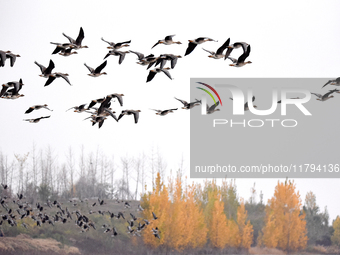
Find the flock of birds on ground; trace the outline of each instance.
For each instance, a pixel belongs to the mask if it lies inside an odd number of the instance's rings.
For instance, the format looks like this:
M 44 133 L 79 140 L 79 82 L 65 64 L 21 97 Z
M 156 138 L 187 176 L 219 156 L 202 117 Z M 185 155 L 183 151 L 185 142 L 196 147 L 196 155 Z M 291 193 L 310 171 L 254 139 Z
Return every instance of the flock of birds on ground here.
M 20 225 L 27 229 L 30 227 L 22 220 L 28 218 L 35 222 L 36 226 L 41 227 L 45 224 L 55 226 L 55 224 L 64 224 L 74 222 L 79 229 L 81 233 L 88 232 L 92 227 L 95 231 L 97 228 L 85 213 L 81 213 L 79 209 L 77 209 L 71 212 L 69 209 L 60 202 L 56 200 L 52 201 L 48 200 L 44 203 L 37 202 L 35 207 L 24 200 L 25 198 L 23 194 L 17 194 L 17 199 L 12 199 L 5 196 L 0 197 L 0 204 L 5 210 L 4 214 L 0 209 L 0 226 L 7 223 L 7 224 L 12 227 Z M 138 203 L 137 208 L 133 209 L 129 202 L 116 198 L 115 202 L 123 205 L 124 210 L 128 210 L 130 219 L 126 219 L 126 211 L 113 212 L 101 210 L 101 206 L 106 205 L 105 201 L 98 198 L 97 200 L 91 202 L 86 198 L 84 199 L 73 199 L 69 200 L 70 206 L 77 207 L 79 202 L 82 203 L 88 203 L 86 204 L 92 208 L 88 212 L 88 214 L 92 214 L 109 215 L 110 219 L 127 220 L 127 234 L 140 237 L 142 232 L 158 218 L 154 212 L 152 212 L 152 219 L 145 219 L 135 216 L 132 211 L 141 212 L 145 209 Z M 104 233 L 111 234 L 112 237 L 119 235 L 116 228 L 107 224 L 103 224 L 100 228 L 104 228 Z M 160 239 L 158 227 L 151 229 L 152 233 L 156 238 Z M 4 191 L 8 189 L 8 185 L 4 184 L 1 184 Z M 10 202 L 13 202 L 13 207 L 17 207 L 16 209 L 8 207 Z M 52 209 L 57 207 L 57 211 L 53 216 Z
M 164 73 L 169 79 L 173 79 L 170 74 L 169 70 L 174 69 L 178 60 L 183 56 L 171 54 L 162 54 L 158 57 L 151 54 L 146 56 L 140 52 L 134 51 L 123 51 L 120 49 L 130 46 L 131 40 L 117 43 L 111 42 L 101 38 L 101 40 L 108 44 L 109 52 L 105 55 L 104 60 L 111 56 L 115 56 L 119 57 L 118 63 L 122 64 L 125 58 L 126 54 L 131 53 L 136 54 L 138 61 L 137 63 L 143 66 L 147 66 L 147 71 L 153 66 L 157 67 L 149 71 L 146 82 L 152 81 L 157 73 Z M 124 94 L 114 93 L 101 98 L 92 100 L 89 104 L 84 104 L 72 107 L 73 111 L 79 113 L 84 112 L 91 113 L 90 117 L 85 118 L 91 120 L 93 126 L 98 123 L 99 129 L 103 124 L 105 119 L 110 116 L 118 122 L 124 115 L 134 115 L 134 123 L 138 123 L 140 110 L 122 110 L 118 118 L 110 107 L 112 98 L 117 98 L 121 106 L 123 106 L 123 98 Z M 233 62 L 229 66 L 241 67 L 252 62 L 250 61 L 245 61 L 248 57 L 250 53 L 250 44 L 243 42 L 237 42 L 230 45 L 230 37 L 223 45 L 218 48 L 216 52 L 203 49 L 210 54 L 208 57 L 216 59 L 228 59 Z M 82 44 L 85 35 L 82 26 L 76 39 L 62 33 L 70 41 L 66 43 L 60 43 L 50 42 L 56 46 L 52 54 L 58 54 L 66 57 L 74 54 L 78 54 L 77 50 L 89 47 Z M 47 67 L 35 61 L 34 63 L 40 68 L 41 74 L 38 76 L 48 78 L 44 86 L 48 86 L 57 78 L 63 78 L 70 86 L 71 84 L 67 73 L 57 72 L 52 72 L 55 67 L 53 60 L 51 59 Z M 23 80 L 4 83 L 0 92 L 0 98 L 9 99 L 16 99 L 25 95 L 19 93 L 24 85 Z M 191 54 L 198 45 L 210 41 L 216 41 L 207 37 L 200 37 L 189 41 L 188 46 L 185 52 L 184 56 Z M 89 71 L 89 76 L 94 77 L 98 77 L 107 73 L 103 71 L 107 64 L 107 60 L 94 68 L 90 67 L 87 63 L 83 63 Z M 16 60 L 20 55 L 14 54 L 10 51 L 0 51 L 0 67 L 4 67 L 6 59 L 10 59 L 12 68 Z M 151 49 L 161 44 L 168 45 L 183 43 L 173 40 L 174 35 L 169 35 L 155 43 Z M 183 104 L 182 109 L 190 109 L 202 103 L 199 99 L 192 102 L 187 102 L 184 100 L 175 98 Z M 27 114 L 39 109 L 46 109 L 50 111 L 47 104 L 42 105 L 32 105 L 25 113 Z M 156 115 L 164 116 L 179 109 L 177 108 L 163 110 L 155 109 L 150 109 L 156 111 Z M 233 50 L 239 48 L 243 48 L 243 53 L 236 59 L 230 56 Z M 51 116 L 44 116 L 39 118 L 23 119 L 31 123 L 38 123 L 40 120 L 49 118 Z M 165 67 L 167 62 L 170 62 L 170 67 Z M 216 105 L 211 106 L 215 109 Z M 95 107 L 97 103 L 99 106 Z
M 171 54 L 162 54 L 157 57 L 152 54 L 146 56 L 140 52 L 134 51 L 122 51 L 121 48 L 130 46 L 131 40 L 117 43 L 107 41 L 101 37 L 101 40 L 110 45 L 107 48 L 111 50 L 105 55 L 104 60 L 111 56 L 119 56 L 119 65 L 124 61 L 126 54 L 131 53 L 136 54 L 138 59 L 137 63 L 143 66 L 147 66 L 147 70 L 153 66 L 157 67 L 149 71 L 146 82 L 152 81 L 157 73 L 163 73 L 170 79 L 172 79 L 169 70 L 174 69 L 178 60 L 182 56 Z M 91 102 L 69 108 L 79 113 L 84 112 L 92 114 L 84 120 L 89 119 L 93 125 L 98 124 L 99 129 L 103 124 L 105 119 L 111 117 L 118 122 L 124 115 L 134 115 L 134 123 L 138 123 L 140 110 L 122 110 L 118 117 L 115 114 L 111 107 L 111 99 L 116 98 L 122 108 L 123 104 L 123 98 L 124 94 L 114 93 L 101 98 L 91 100 Z M 203 50 L 209 53 L 209 58 L 218 59 L 228 59 L 232 61 L 231 66 L 240 67 L 253 62 L 245 60 L 250 56 L 251 48 L 249 44 L 244 42 L 236 42 L 230 45 L 230 37 L 214 52 L 203 48 Z M 81 43 L 85 37 L 83 28 L 81 27 L 76 40 L 63 33 L 63 34 L 70 42 L 64 43 L 50 43 L 57 46 L 52 53 L 67 56 L 77 54 L 77 50 L 89 47 Z M 40 76 L 48 79 L 44 86 L 48 86 L 57 78 L 63 78 L 70 86 L 71 84 L 67 73 L 56 72 L 52 73 L 52 71 L 55 67 L 54 63 L 51 59 L 47 67 L 35 61 L 34 63 L 40 68 L 41 73 Z M 25 95 L 19 93 L 24 85 L 22 79 L 18 81 L 8 82 L 2 85 L 0 93 L 0 98 L 9 99 L 16 99 Z M 200 37 L 193 40 L 189 40 L 184 56 L 191 54 L 197 46 L 203 43 L 211 41 L 216 41 L 207 37 Z M 10 66 L 13 67 L 16 60 L 20 55 L 14 54 L 10 51 L 0 51 L 0 67 L 4 67 L 7 59 L 10 59 Z M 98 77 L 106 74 L 103 70 L 107 64 L 107 59 L 101 64 L 94 69 L 85 63 L 84 64 L 89 71 L 89 76 L 94 77 Z M 175 35 L 169 35 L 155 43 L 151 49 L 160 44 L 168 45 L 177 44 L 181 44 L 181 42 L 172 40 Z M 340 93 L 336 88 L 324 94 L 310 93 L 316 96 L 318 101 L 325 101 L 333 97 L 334 92 Z M 175 98 L 183 104 L 182 109 L 190 109 L 201 104 L 201 101 L 196 99 L 192 103 L 181 99 Z M 32 105 L 25 113 L 27 114 L 39 109 L 46 109 L 50 111 L 47 104 L 42 105 Z M 164 116 L 179 109 L 177 108 L 163 110 L 157 109 L 150 109 L 156 111 L 156 115 Z M 218 110 L 219 100 L 211 106 L 206 105 L 207 114 L 211 114 Z M 242 48 L 243 52 L 237 59 L 230 56 L 233 50 L 238 48 Z M 51 116 L 42 116 L 42 117 L 23 120 L 32 123 L 36 123 L 43 119 L 49 118 Z M 323 87 L 329 84 L 331 85 L 340 86 L 340 77 L 333 80 L 329 80 Z M 244 105 L 244 110 L 248 110 L 248 102 Z M 171 67 L 164 67 L 168 61 Z

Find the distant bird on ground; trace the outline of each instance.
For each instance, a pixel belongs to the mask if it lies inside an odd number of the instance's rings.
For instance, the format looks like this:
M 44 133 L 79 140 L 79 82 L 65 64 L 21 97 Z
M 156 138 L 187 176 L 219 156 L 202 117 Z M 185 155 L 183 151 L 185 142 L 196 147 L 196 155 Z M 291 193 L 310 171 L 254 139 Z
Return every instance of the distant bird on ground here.
M 138 122 L 139 116 L 139 112 L 142 112 L 139 110 L 123 110 L 119 116 L 118 121 L 125 115 L 134 115 L 135 124 L 139 123 Z
M 323 95 L 315 93 L 310 93 L 318 97 L 316 100 L 323 101 L 325 101 L 329 99 L 335 97 L 332 95 L 331 94 L 335 92 L 339 93 L 339 90 L 335 89 L 333 90 L 331 90 L 327 93 Z
M 125 56 L 127 53 L 131 53 L 128 51 L 124 51 L 112 50 L 103 58 L 105 59 L 111 55 L 115 56 L 119 56 L 119 62 L 117 63 L 121 64 L 125 58 Z
M 88 46 L 82 46 L 82 42 L 85 36 L 84 37 L 84 32 L 82 27 L 81 26 L 77 39 L 75 40 L 72 38 L 63 33 L 63 34 L 67 39 L 68 37 L 68 39 L 73 46 L 71 47 L 75 49 L 88 48 Z
M 228 49 L 225 55 L 225 60 L 229 57 L 231 53 L 234 49 L 238 49 L 238 48 L 242 47 L 243 51 L 243 53 L 247 51 L 247 48 L 249 44 L 244 42 L 237 42 L 231 45 L 227 46 Z
M 216 108 L 219 104 L 219 101 L 217 101 L 217 103 L 212 105 L 212 106 L 209 107 L 207 103 L 206 109 L 206 113 L 208 114 L 211 114 L 215 112 L 216 111 L 220 111 L 220 109 L 216 109 Z
M 189 41 L 188 48 L 186 49 L 185 56 L 189 55 L 196 47 L 199 44 L 201 44 L 208 41 L 214 41 L 213 39 L 206 37 L 199 37 L 199 38 L 191 40 L 187 40 Z
M 171 39 L 176 35 L 168 35 L 170 36 L 166 36 L 165 39 L 161 40 L 158 41 L 151 49 L 158 45 L 159 44 L 171 45 L 172 44 L 181 44 L 181 42 L 176 42 Z
M 24 119 L 24 121 L 29 121 L 31 123 L 38 123 L 41 119 L 50 118 L 50 116 L 44 116 L 46 117 L 41 117 L 33 119 Z
M 157 68 L 149 71 L 149 76 L 148 74 L 147 81 L 145 82 L 150 82 L 155 76 L 158 73 L 163 72 L 167 77 L 168 75 L 168 78 L 172 80 L 172 78 L 168 70 L 171 68 L 166 68 L 160 69 L 162 68 Z
M 206 52 L 210 53 L 210 55 L 208 57 L 212 58 L 217 59 L 223 58 L 225 55 L 223 53 L 224 50 L 228 47 L 230 42 L 230 38 L 228 38 L 226 42 L 220 47 L 218 48 L 216 52 L 210 51 L 207 50 L 203 48 Z
M 247 51 L 242 54 L 237 60 L 233 58 L 229 57 L 227 58 L 229 59 L 234 63 L 229 65 L 231 66 L 240 67 L 241 67 L 247 64 L 251 64 L 253 62 L 249 61 L 245 62 L 246 58 L 248 58 L 248 57 L 250 53 L 251 48 L 248 44 Z
M 185 106 L 181 108 L 184 109 L 192 109 L 192 108 L 201 104 L 201 101 L 196 99 L 196 101 L 188 103 L 187 101 L 182 100 L 175 97 L 175 99 L 181 102 L 181 103 Z
M 340 77 L 337 78 L 333 80 L 329 80 L 322 88 L 329 84 L 331 85 L 340 86 Z
M 41 109 L 43 108 L 48 110 L 50 111 L 54 111 L 52 110 L 47 107 L 49 105 L 45 104 L 43 105 L 35 105 L 28 108 L 28 110 L 26 110 L 25 114 L 31 113 L 32 111 Z
M 179 109 L 177 108 L 174 109 L 162 110 L 151 109 L 157 112 L 156 115 L 164 116 L 168 114 L 169 113 L 173 113 L 173 111 Z
M 101 73 L 102 69 L 106 66 L 107 62 L 106 60 L 105 62 L 104 62 L 95 69 L 94 70 L 91 66 L 90 68 L 85 62 L 84 64 L 88 69 L 90 72 L 89 76 L 93 77 L 97 77 L 101 75 L 105 75 L 108 73 L 104 72 Z
M 132 40 L 118 43 L 110 42 L 103 39 L 103 38 L 102 36 L 101 40 L 109 44 L 111 46 L 106 47 L 109 49 L 115 49 L 115 50 L 119 49 L 123 47 L 127 47 L 131 45 L 128 44 L 132 42 L 130 41 Z

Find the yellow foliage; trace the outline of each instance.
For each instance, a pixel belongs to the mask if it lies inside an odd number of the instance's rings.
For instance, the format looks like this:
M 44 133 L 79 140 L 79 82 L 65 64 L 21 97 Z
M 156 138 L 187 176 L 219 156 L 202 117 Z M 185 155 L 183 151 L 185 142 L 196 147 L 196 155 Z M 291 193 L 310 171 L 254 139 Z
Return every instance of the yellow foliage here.
M 240 242 L 239 247 L 249 249 L 252 243 L 253 235 L 253 226 L 251 225 L 249 219 L 246 223 L 247 217 L 247 212 L 245 209 L 244 201 L 242 198 L 240 206 L 238 207 L 237 214 L 237 220 L 239 231 Z
M 221 196 L 216 194 L 216 192 L 212 192 L 216 197 L 214 203 L 213 209 L 212 211 L 212 215 L 209 232 L 209 238 L 211 243 L 213 247 L 216 247 L 222 249 L 226 246 L 229 238 L 227 238 L 228 234 L 227 224 L 227 220 L 226 216 L 224 212 L 224 204 L 221 200 Z
M 286 251 L 294 251 L 304 249 L 307 244 L 307 232 L 305 219 L 305 214 L 300 214 L 301 206 L 300 194 L 295 192 L 295 186 L 294 182 L 286 181 L 283 183 L 279 182 L 275 189 L 274 197 L 269 200 L 266 209 L 266 214 L 265 225 L 262 231 L 263 233 L 261 243 L 270 248 L 279 248 Z
M 337 218 L 334 220 L 333 225 L 334 232 L 332 236 L 331 237 L 332 244 L 334 244 L 338 246 L 340 246 L 340 218 L 338 215 Z

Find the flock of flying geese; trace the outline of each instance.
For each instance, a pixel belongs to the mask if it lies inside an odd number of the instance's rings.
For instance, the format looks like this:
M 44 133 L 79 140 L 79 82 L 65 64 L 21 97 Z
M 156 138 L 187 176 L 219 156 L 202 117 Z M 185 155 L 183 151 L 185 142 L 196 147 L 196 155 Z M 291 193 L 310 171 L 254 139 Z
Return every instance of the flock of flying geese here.
M 111 42 L 101 38 L 101 40 L 108 44 L 109 52 L 103 57 L 106 59 L 111 56 L 119 56 L 118 62 L 120 65 L 124 61 L 126 54 L 133 53 L 137 55 L 138 61 L 137 63 L 143 66 L 147 66 L 148 71 L 153 65 L 155 68 L 149 71 L 146 82 L 152 81 L 157 73 L 163 73 L 170 79 L 172 79 L 169 70 L 174 69 L 178 60 L 182 56 L 171 54 L 162 54 L 158 57 L 151 54 L 146 56 L 140 52 L 134 51 L 123 51 L 120 49 L 130 46 L 131 40 L 117 43 Z M 98 122 L 99 129 L 103 124 L 105 119 L 110 116 L 118 122 L 124 115 L 134 115 L 134 123 L 138 123 L 140 110 L 122 110 L 118 118 L 110 107 L 112 98 L 117 98 L 121 106 L 123 106 L 122 94 L 114 93 L 101 98 L 92 100 L 86 108 L 86 104 L 72 107 L 76 113 L 85 112 L 92 114 L 84 119 L 90 119 L 93 126 Z M 230 37 L 215 51 L 217 52 L 204 49 L 203 50 L 209 53 L 208 57 L 215 59 L 228 59 L 233 62 L 229 66 L 240 67 L 253 62 L 245 60 L 250 56 L 251 48 L 249 44 L 244 42 L 236 42 L 230 45 Z M 76 40 L 69 36 L 63 33 L 69 42 L 65 43 L 50 43 L 57 46 L 52 53 L 61 55 L 66 57 L 77 53 L 77 50 L 89 47 L 82 44 L 84 37 L 84 31 L 81 27 Z M 57 78 L 63 78 L 70 86 L 71 84 L 67 73 L 57 72 L 52 72 L 55 67 L 54 63 L 51 59 L 47 67 L 35 61 L 34 63 L 40 68 L 41 73 L 39 76 L 47 78 L 44 86 L 48 86 Z M 22 78 L 18 81 L 8 82 L 2 85 L 0 93 L 0 98 L 9 99 L 16 99 L 25 95 L 19 93 L 23 85 Z M 207 37 L 200 37 L 189 41 L 184 57 L 191 54 L 197 46 L 203 43 L 211 41 L 216 41 Z M 10 64 L 12 68 L 16 60 L 20 55 L 7 51 L 0 51 L 0 67 L 4 67 L 7 59 L 10 59 Z M 92 77 L 97 77 L 108 74 L 102 70 L 108 65 L 106 60 L 94 69 L 85 63 L 84 64 L 90 73 L 88 75 Z M 161 44 L 167 45 L 178 44 L 182 44 L 181 42 L 172 40 L 175 35 L 169 35 L 154 44 L 151 49 Z M 310 93 L 316 96 L 318 101 L 325 101 L 333 97 L 334 92 L 340 93 L 336 88 L 324 94 Z M 191 109 L 195 106 L 200 105 L 201 101 L 197 100 L 190 102 L 175 98 L 183 104 L 182 109 Z M 157 109 L 150 109 L 156 111 L 156 115 L 164 116 L 179 109 L 177 108 L 163 110 Z M 46 105 L 33 105 L 24 113 L 28 114 L 35 110 L 44 108 L 51 111 Z M 219 101 L 211 106 L 207 106 L 207 115 L 219 110 L 218 107 Z M 234 49 L 241 48 L 243 52 L 237 59 L 230 56 Z M 340 78 L 328 81 L 323 87 L 330 85 L 340 86 Z M 37 118 L 24 120 L 32 123 L 36 123 L 43 119 L 49 118 L 51 116 L 44 116 Z M 170 67 L 165 67 L 167 62 L 170 62 Z M 248 110 L 247 102 L 244 110 Z M 97 103 L 99 106 L 95 107 Z
M 174 69 L 178 60 L 182 56 L 171 54 L 162 54 L 158 57 L 152 54 L 146 56 L 140 52 L 134 51 L 123 51 L 120 49 L 130 46 L 131 40 L 117 43 L 111 42 L 101 38 L 101 40 L 108 44 L 109 51 L 104 57 L 105 61 L 98 66 L 94 68 L 85 63 L 84 64 L 90 73 L 88 75 L 92 77 L 97 77 L 108 74 L 102 70 L 107 66 L 107 58 L 111 56 L 115 56 L 119 57 L 118 63 L 122 64 L 127 53 L 132 53 L 137 55 L 139 65 L 146 66 L 148 71 L 153 65 L 155 68 L 149 71 L 146 82 L 152 81 L 157 73 L 164 73 L 169 79 L 173 79 L 170 74 L 169 70 Z M 117 118 L 115 114 L 110 107 L 112 98 L 117 98 L 121 106 L 123 106 L 122 94 L 114 93 L 99 99 L 93 99 L 86 108 L 86 104 L 72 107 L 75 112 L 86 112 L 92 115 L 85 119 L 90 119 L 93 126 L 98 122 L 99 129 L 103 124 L 105 119 L 110 116 L 118 122 L 124 115 L 133 115 L 135 124 L 138 122 L 140 110 L 123 110 Z M 218 48 L 216 52 L 203 49 L 210 54 L 208 57 L 216 59 L 224 58 L 233 61 L 229 66 L 241 67 L 252 62 L 250 61 L 245 61 L 248 57 L 250 53 L 250 45 L 244 42 L 237 42 L 230 45 L 230 37 L 223 45 Z M 58 54 L 66 57 L 74 54 L 78 54 L 77 50 L 89 47 L 81 43 L 85 37 L 82 26 L 76 39 L 62 33 L 68 39 L 68 43 L 60 43 L 50 42 L 56 46 L 51 55 Z M 51 58 L 47 67 L 35 61 L 34 63 L 40 68 L 40 77 L 48 78 L 43 86 L 48 86 L 57 78 L 62 78 L 70 85 L 72 85 L 68 77 L 68 73 L 58 72 L 52 72 L 56 66 Z M 18 81 L 4 83 L 0 92 L 0 98 L 9 99 L 16 99 L 25 95 L 19 93 L 24 85 L 22 79 Z M 188 46 L 185 52 L 184 56 L 191 54 L 198 45 L 210 41 L 216 41 L 207 37 L 200 37 L 189 41 Z M 21 56 L 8 51 L 0 51 L 0 67 L 4 67 L 6 59 L 10 59 L 12 68 L 17 58 Z M 181 42 L 172 40 L 175 35 L 169 35 L 155 43 L 151 48 L 152 49 L 158 45 L 162 44 L 167 45 L 178 44 L 182 44 Z M 183 104 L 182 109 L 190 109 L 200 104 L 199 99 L 189 103 L 183 100 L 175 98 Z M 35 110 L 44 109 L 51 111 L 46 104 L 42 105 L 33 105 L 24 113 L 28 114 Z M 157 112 L 156 115 L 164 116 L 177 110 L 178 108 L 164 110 L 150 109 Z M 231 51 L 242 47 L 243 52 L 237 59 L 230 57 Z M 37 118 L 23 120 L 32 123 L 36 123 L 43 119 L 49 119 L 50 115 Z M 207 108 L 208 113 L 212 113 L 217 104 Z M 170 62 L 170 67 L 165 67 L 167 62 Z M 99 106 L 95 107 L 98 102 Z
M 97 213 L 103 216 L 107 214 L 113 220 L 127 220 L 127 233 L 133 236 L 141 236 L 141 232 L 143 231 L 158 218 L 154 212 L 152 212 L 152 219 L 144 219 L 136 216 L 131 212 L 135 211 L 140 212 L 144 210 L 140 204 L 138 204 L 136 209 L 132 209 L 130 203 L 126 201 L 116 199 L 115 203 L 120 203 L 124 206 L 124 210 L 129 210 L 130 219 L 126 219 L 125 211 L 121 210 L 117 212 L 104 211 L 101 207 L 106 204 L 103 200 L 99 199 L 94 202 L 90 202 L 88 198 L 82 199 L 70 199 L 70 206 L 76 207 L 74 211 L 70 212 L 70 210 L 60 202 L 56 200 L 52 201 L 48 200 L 44 203 L 37 202 L 36 207 L 23 200 L 26 198 L 21 194 L 17 194 L 17 199 L 12 199 L 3 194 L 0 198 L 0 204 L 5 211 L 0 215 L 0 226 L 7 223 L 7 224 L 12 227 L 20 225 L 27 229 L 30 227 L 22 220 L 28 218 L 35 222 L 36 226 L 41 227 L 45 224 L 46 225 L 64 224 L 74 222 L 79 229 L 81 233 L 88 232 L 92 227 L 95 231 L 97 229 L 94 223 L 87 214 L 81 213 L 79 208 L 77 208 L 79 202 L 82 203 L 88 203 L 86 204 L 92 208 L 88 212 L 89 215 Z M 116 228 L 107 224 L 105 224 L 100 227 L 104 229 L 103 233 L 111 233 L 112 238 L 119 235 Z M 151 229 L 152 233 L 156 238 L 160 239 L 158 227 Z M 8 185 L 4 184 L 1 184 L 4 192 L 8 189 Z M 10 202 L 12 202 L 12 207 L 8 206 Z

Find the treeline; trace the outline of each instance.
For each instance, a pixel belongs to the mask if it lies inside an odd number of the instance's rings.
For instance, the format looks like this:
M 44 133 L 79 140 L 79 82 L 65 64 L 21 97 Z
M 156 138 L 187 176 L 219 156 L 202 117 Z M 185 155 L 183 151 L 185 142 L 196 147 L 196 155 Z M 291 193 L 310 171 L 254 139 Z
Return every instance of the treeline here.
M 22 155 L 14 154 L 14 157 L 10 157 L 0 151 L 0 182 L 6 184 L 10 187 L 9 192 L 16 193 L 21 193 L 26 197 L 29 202 L 40 200 L 63 198 L 67 199 L 75 197 L 81 198 L 98 197 L 109 199 L 139 199 L 145 188 L 144 187 L 154 179 L 157 172 L 160 172 L 164 178 L 166 167 L 166 163 L 159 151 L 152 149 L 148 155 L 142 153 L 136 157 L 128 156 L 116 158 L 112 155 L 108 156 L 98 149 L 96 152 L 85 153 L 84 147 L 80 148 L 80 153 L 76 153 L 71 147 L 62 157 L 64 162 L 60 162 L 58 155 L 54 153 L 53 149 L 48 146 L 47 148 L 38 150 L 33 146 L 32 150 L 28 153 Z
M 0 182 L 9 186 L 6 191 L 0 186 L 1 196 L 16 198 L 16 193 L 23 193 L 27 202 L 33 205 L 38 201 L 68 199 L 76 197 L 81 199 L 95 197 L 108 200 L 139 200 L 144 210 L 143 217 L 151 220 L 153 211 L 159 218 L 153 222 L 151 227 L 159 229 L 160 239 L 156 238 L 151 231 L 143 231 L 142 238 L 134 237 L 134 243 L 158 252 L 202 250 L 212 249 L 213 253 L 222 252 L 244 253 L 254 246 L 280 249 L 287 252 L 302 250 L 314 245 L 340 245 L 340 220 L 339 216 L 331 225 L 326 207 L 322 212 L 316 202 L 316 197 L 311 191 L 307 195 L 303 203 L 295 184 L 289 180 L 277 183 L 273 197 L 264 203 L 262 191 L 259 195 L 254 185 L 251 189 L 250 196 L 247 200 L 238 197 L 235 180 L 223 180 L 219 186 L 215 180 L 207 180 L 202 184 L 188 184 L 179 170 L 176 179 L 170 176 L 165 184 L 166 163 L 158 152 L 151 151 L 148 155 L 142 154 L 137 157 L 122 157 L 118 159 L 107 156 L 100 152 L 85 154 L 83 147 L 77 157 L 71 147 L 67 152 L 63 163 L 58 162 L 58 158 L 51 148 L 37 151 L 33 145 L 32 151 L 24 155 L 17 155 L 12 159 L 0 152 Z
M 143 234 L 144 243 L 152 247 L 164 250 L 176 250 L 181 251 L 206 248 L 208 247 L 221 251 L 237 253 L 247 252 L 251 246 L 275 248 L 288 252 L 306 250 L 306 246 L 340 244 L 340 218 L 333 222 L 333 227 L 328 225 L 329 217 L 327 211 L 321 212 L 316 204 L 316 196 L 311 192 L 307 193 L 304 206 L 294 183 L 290 181 L 278 182 L 273 196 L 265 206 L 262 194 L 260 194 L 260 200 L 256 203 L 256 194 L 255 183 L 252 189 L 250 199 L 246 201 L 237 197 L 236 182 L 223 180 L 221 185 L 217 185 L 215 180 L 206 180 L 204 185 L 194 184 L 190 185 L 184 184 L 179 176 L 174 180 L 170 178 L 167 186 L 163 183 L 159 174 L 156 179 L 154 189 L 143 196 L 144 217 L 151 218 L 154 211 L 158 218 L 154 223 L 153 228 L 158 228 L 160 239 L 155 238 L 152 232 Z M 334 231 L 332 227 L 339 229 Z

